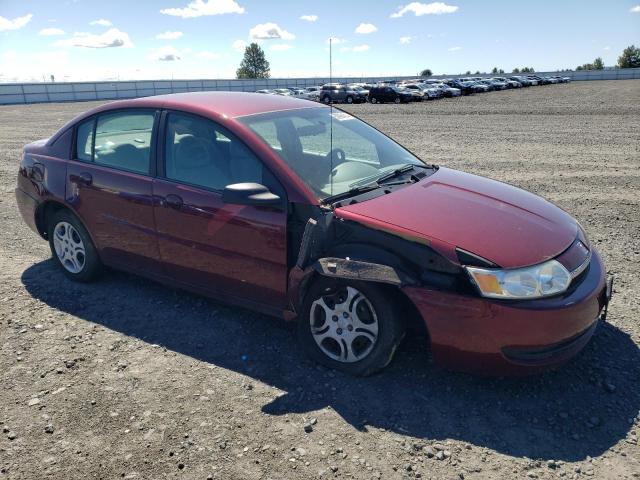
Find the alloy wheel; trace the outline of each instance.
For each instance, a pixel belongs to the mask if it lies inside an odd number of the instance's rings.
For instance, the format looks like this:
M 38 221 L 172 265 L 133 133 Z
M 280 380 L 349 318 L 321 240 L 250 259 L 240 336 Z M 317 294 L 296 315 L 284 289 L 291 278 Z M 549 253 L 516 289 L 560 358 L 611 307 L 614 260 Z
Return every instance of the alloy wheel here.
M 68 222 L 61 221 L 57 223 L 53 231 L 53 243 L 57 257 L 64 268 L 71 273 L 75 274 L 81 272 L 84 267 L 86 258 L 86 252 L 84 242 L 76 229 Z
M 310 313 L 311 335 L 322 352 L 331 359 L 344 363 L 351 363 L 364 359 L 371 351 L 375 345 L 378 338 L 379 326 L 377 315 L 371 303 L 361 292 L 351 286 L 346 286 L 324 295 L 314 301 L 311 306 Z

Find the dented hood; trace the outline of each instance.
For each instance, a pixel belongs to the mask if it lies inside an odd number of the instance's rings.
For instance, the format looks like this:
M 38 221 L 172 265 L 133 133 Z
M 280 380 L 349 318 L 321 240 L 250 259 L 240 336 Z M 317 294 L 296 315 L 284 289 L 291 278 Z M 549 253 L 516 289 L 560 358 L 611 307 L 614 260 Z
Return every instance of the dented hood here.
M 452 248 L 458 247 L 483 257 L 505 268 L 512 268 L 536 264 L 557 256 L 575 240 L 578 230 L 577 222 L 563 210 L 538 196 L 504 183 L 446 168 L 441 168 L 432 175 L 405 188 L 363 202 L 337 208 L 336 215 L 407 237 L 415 236 L 416 240 L 433 243 L 434 249 L 445 244 L 449 251 L 447 256 L 451 258 Z

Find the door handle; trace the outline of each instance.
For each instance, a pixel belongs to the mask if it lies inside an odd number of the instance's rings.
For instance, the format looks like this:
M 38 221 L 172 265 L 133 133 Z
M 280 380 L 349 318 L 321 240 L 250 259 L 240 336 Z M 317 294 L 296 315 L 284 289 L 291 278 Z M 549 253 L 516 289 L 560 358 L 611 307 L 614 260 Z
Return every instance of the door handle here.
M 84 172 L 77 175 L 72 175 L 70 176 L 70 180 L 78 184 L 86 185 L 88 186 L 92 184 L 92 175 L 86 172 Z
M 167 207 L 175 209 L 180 209 L 183 205 L 183 201 L 181 197 L 177 195 L 173 194 L 168 194 L 164 199 L 164 205 Z

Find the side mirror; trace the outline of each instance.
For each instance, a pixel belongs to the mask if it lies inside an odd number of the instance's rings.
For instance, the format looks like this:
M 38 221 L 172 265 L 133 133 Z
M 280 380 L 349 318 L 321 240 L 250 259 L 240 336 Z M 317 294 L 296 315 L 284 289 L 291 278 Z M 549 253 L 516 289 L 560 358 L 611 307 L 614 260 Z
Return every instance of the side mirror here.
M 247 182 L 228 185 L 224 188 L 222 196 L 222 202 L 230 204 L 248 205 L 259 206 L 274 206 L 276 207 L 281 205 L 281 198 L 277 195 L 273 194 L 266 186 L 257 183 Z

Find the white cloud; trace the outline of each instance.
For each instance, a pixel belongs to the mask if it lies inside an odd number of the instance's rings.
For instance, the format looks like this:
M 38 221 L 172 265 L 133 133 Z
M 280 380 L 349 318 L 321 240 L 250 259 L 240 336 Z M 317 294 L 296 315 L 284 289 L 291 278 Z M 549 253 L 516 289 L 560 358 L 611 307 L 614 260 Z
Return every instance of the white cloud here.
M 108 27 L 113 25 L 112 22 L 106 19 L 101 19 L 93 21 L 92 21 L 88 24 L 92 25 L 96 25 L 99 26 Z
M 196 54 L 197 57 L 210 60 L 219 59 L 220 55 L 219 54 L 207 51 L 201 51 Z
M 259 40 L 269 40 L 274 39 L 291 40 L 295 39 L 295 35 L 294 35 L 278 26 L 277 24 L 270 22 L 266 23 L 257 25 L 250 30 L 249 35 L 252 39 Z
M 414 13 L 415 16 L 430 15 L 438 15 L 442 14 L 453 13 L 457 11 L 459 7 L 457 6 L 449 5 L 442 2 L 433 2 L 428 4 L 417 2 L 413 2 L 402 7 L 395 13 L 391 14 L 390 18 L 398 18 L 403 16 L 407 13 Z
M 155 38 L 161 40 L 173 40 L 181 38 L 183 36 L 183 32 L 177 31 L 166 31 L 161 33 L 157 34 Z
M 602 49 L 605 51 L 610 51 L 611 47 L 610 46 L 606 46 Z
M 241 7 L 235 0 L 194 0 L 188 4 L 185 8 L 169 8 L 160 10 L 160 13 L 185 18 L 192 18 L 196 17 L 218 15 L 234 13 L 241 14 L 245 12 L 244 7 Z
M 72 38 L 57 41 L 55 45 L 59 47 L 73 47 L 96 48 L 123 47 L 129 48 L 134 46 L 126 32 L 123 32 L 116 28 L 112 28 L 102 34 L 95 35 L 82 32 L 76 32 Z
M 182 53 L 172 46 L 166 46 L 157 49 L 153 49 L 149 57 L 150 59 L 160 61 L 178 61 L 182 59 Z
M 243 40 L 237 40 L 232 43 L 232 48 L 237 51 L 242 53 L 243 52 L 244 52 L 247 46 L 247 42 Z
M 314 22 L 318 20 L 318 16 L 316 15 L 303 15 L 299 18 L 302 20 L 304 20 L 310 22 Z
M 355 33 L 362 34 L 368 34 L 373 33 L 377 31 L 377 27 L 374 25 L 370 23 L 362 23 L 355 29 Z
M 19 29 L 25 26 L 30 21 L 33 16 L 32 14 L 28 14 L 21 17 L 17 17 L 12 20 L 4 17 L 0 16 L 0 31 L 15 30 Z
M 631 13 L 640 13 L 640 5 L 633 6 L 630 10 Z
M 448 51 L 454 52 L 452 51 L 458 51 L 462 49 L 463 48 L 459 46 L 456 46 L 448 48 Z
M 64 35 L 64 30 L 57 28 L 45 28 L 41 30 L 40 29 L 39 34 L 41 36 L 47 36 Z
M 277 44 L 270 47 L 270 50 L 275 51 L 286 51 L 294 47 L 288 44 Z
M 400 44 L 408 44 L 411 42 L 412 38 L 411 36 L 403 36 L 402 38 L 401 36 L 399 40 Z

